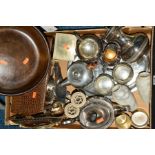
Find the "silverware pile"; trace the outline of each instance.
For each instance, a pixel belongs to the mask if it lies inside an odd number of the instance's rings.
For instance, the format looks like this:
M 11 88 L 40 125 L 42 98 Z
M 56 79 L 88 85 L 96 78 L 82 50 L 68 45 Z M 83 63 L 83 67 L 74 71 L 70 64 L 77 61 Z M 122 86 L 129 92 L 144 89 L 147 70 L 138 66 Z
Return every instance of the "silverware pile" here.
M 52 116 L 60 116 L 64 118 L 61 123 L 63 125 L 67 125 L 76 123 L 80 123 L 81 127 L 94 129 L 101 128 L 109 128 L 114 123 L 117 128 L 146 128 L 149 123 L 149 116 L 144 110 L 139 108 L 136 100 L 133 94 L 134 90 L 138 90 L 139 94 L 146 105 L 150 103 L 151 80 L 150 73 L 150 66 L 148 57 L 150 48 L 149 45 L 149 37 L 144 33 L 137 33 L 130 35 L 124 34 L 121 27 L 111 27 L 106 34 L 101 37 L 93 34 L 89 34 L 81 35 L 76 33 L 72 34 L 59 34 L 59 38 L 56 38 L 53 60 L 54 58 L 61 60 L 61 53 L 64 60 L 68 60 L 67 77 L 63 79 L 61 73 L 61 68 L 59 65 L 58 61 L 54 60 L 55 64 L 54 71 L 49 80 L 47 88 L 46 102 L 47 106 L 51 105 L 50 112 Z M 69 92 L 67 88 L 68 86 L 72 86 L 76 89 L 72 92 Z M 65 57 L 65 52 L 67 53 Z

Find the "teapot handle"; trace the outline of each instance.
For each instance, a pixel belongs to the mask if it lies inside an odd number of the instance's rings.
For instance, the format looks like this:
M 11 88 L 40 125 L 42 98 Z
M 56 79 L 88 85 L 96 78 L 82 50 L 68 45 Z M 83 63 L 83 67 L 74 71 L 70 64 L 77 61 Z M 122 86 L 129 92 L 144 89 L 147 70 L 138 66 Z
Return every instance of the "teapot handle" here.
M 63 87 L 66 86 L 70 85 L 70 83 L 68 79 L 69 78 L 64 78 L 66 79 L 62 79 L 64 80 L 60 82 L 59 85 Z

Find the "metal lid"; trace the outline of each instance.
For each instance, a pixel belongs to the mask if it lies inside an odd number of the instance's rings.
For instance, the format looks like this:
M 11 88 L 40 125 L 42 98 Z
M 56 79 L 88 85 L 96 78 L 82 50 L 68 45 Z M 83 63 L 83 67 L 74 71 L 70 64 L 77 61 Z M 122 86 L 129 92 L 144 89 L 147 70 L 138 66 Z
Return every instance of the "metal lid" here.
M 131 117 L 132 122 L 133 126 L 137 127 L 138 128 L 143 128 L 147 126 L 149 119 L 147 113 L 142 110 L 139 110 L 135 111 Z
M 93 78 L 93 74 L 92 70 L 91 70 L 87 68 L 87 64 L 83 62 L 79 61 L 80 62 L 76 62 L 71 65 L 68 70 L 67 76 L 70 83 L 75 86 L 78 87 L 82 87 L 86 85 L 91 82 Z

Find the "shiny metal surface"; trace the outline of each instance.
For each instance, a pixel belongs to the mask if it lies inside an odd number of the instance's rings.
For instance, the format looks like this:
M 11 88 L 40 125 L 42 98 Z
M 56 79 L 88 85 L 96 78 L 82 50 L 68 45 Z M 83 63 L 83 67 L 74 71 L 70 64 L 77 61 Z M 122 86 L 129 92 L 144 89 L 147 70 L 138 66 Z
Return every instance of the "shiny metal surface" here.
M 131 117 L 132 123 L 133 126 L 137 128 L 144 128 L 148 125 L 149 121 L 149 118 L 147 113 L 142 109 L 137 109 L 132 115 Z
M 72 124 L 77 120 L 73 118 L 74 119 L 69 118 L 71 119 L 65 119 L 60 123 L 63 125 L 68 125 Z
M 121 84 L 125 84 L 130 81 L 133 77 L 133 71 L 132 67 L 128 64 L 123 62 L 124 63 L 120 63 L 116 65 L 113 69 L 113 70 L 112 74 L 115 81 Z
M 49 48 L 47 43 L 44 37 L 38 29 L 34 27 L 30 26 L 11 26 L 9 27 L 0 27 L 0 94 L 9 95 L 15 95 L 19 94 L 24 93 L 31 90 L 33 88 L 44 78 L 47 73 L 50 62 L 50 57 Z
M 100 128 L 107 128 L 113 123 L 114 119 L 114 110 L 110 102 L 104 98 L 102 97 L 91 97 L 91 98 L 87 100 L 87 102 L 86 106 L 82 108 L 79 116 L 79 120 L 82 127 L 85 128 L 95 129 Z
M 93 69 L 92 68 L 93 76 L 93 81 L 89 83 L 89 84 L 82 88 L 85 93 L 89 96 L 91 96 L 95 94 L 99 94 L 98 93 L 95 89 L 94 84 L 96 78 L 101 74 L 103 74 L 104 70 L 104 66 L 100 63 L 98 63 L 96 67 Z
M 108 63 L 109 65 L 113 65 L 114 63 L 118 63 L 120 61 L 121 49 L 120 45 L 116 42 L 110 42 L 112 43 L 108 43 L 106 47 L 105 48 L 105 49 L 102 54 L 102 58 L 104 62 Z
M 105 57 L 104 60 L 106 62 L 112 62 L 116 60 L 117 56 L 117 55 L 116 51 L 108 48 L 108 50 L 107 48 L 104 52 Z
M 125 60 L 127 62 L 134 62 L 138 60 L 147 50 L 149 42 L 149 40 L 147 36 L 148 35 L 142 34 L 138 34 L 134 36 L 133 45 L 133 46 L 126 50 L 123 51 L 125 52 L 121 55 L 123 60 Z
M 64 112 L 64 103 L 60 102 L 61 101 L 57 101 L 52 104 L 51 113 L 53 116 L 62 115 Z
M 147 55 L 143 55 L 140 59 L 137 59 L 139 60 L 133 63 L 130 63 L 131 68 L 132 66 L 133 71 L 134 75 L 133 73 L 133 77 L 129 82 L 128 81 L 126 85 L 130 88 L 132 92 L 136 91 L 137 90 L 136 85 L 136 79 L 139 73 L 144 71 L 148 71 L 150 67 L 149 59 Z M 112 70 L 114 69 L 108 66 L 107 69 L 106 67 L 104 73 L 108 74 L 112 76 Z M 125 62 L 123 61 L 121 60 L 121 62 Z
M 71 34 L 57 33 L 56 32 L 55 41 L 53 56 L 53 59 L 60 60 L 73 61 L 75 57 L 76 53 L 76 44 L 77 38 L 73 35 Z
M 73 63 L 69 68 L 67 72 L 67 78 L 66 80 L 61 82 L 61 85 L 68 85 L 70 84 L 76 87 L 83 87 L 90 83 L 93 79 L 93 73 L 91 69 L 88 69 L 87 65 L 86 63 L 81 61 L 76 61 L 78 62 Z
M 85 40 L 82 40 L 79 46 L 79 51 L 80 55 L 86 59 L 91 59 L 97 56 L 98 52 L 99 52 L 99 48 L 98 45 L 95 40 L 94 40 L 90 38 L 86 38 Z
M 56 83 L 51 75 L 50 77 L 47 84 L 46 95 L 45 102 L 48 103 L 52 104 L 55 99 L 56 95 L 55 91 Z
M 129 112 L 130 110 L 130 106 L 126 105 L 120 105 L 116 103 L 113 103 L 113 105 L 115 117 L 120 115 L 125 112 Z
M 94 86 L 96 90 L 99 94 L 106 95 L 110 93 L 111 93 L 112 89 L 114 85 L 114 83 L 113 79 L 110 75 L 106 74 L 102 74 L 104 75 L 100 75 L 95 81 Z
M 93 96 L 98 94 L 98 93 L 95 89 L 94 85 L 94 81 L 92 81 L 92 82 L 88 84 L 88 85 L 81 89 L 85 92 L 85 94 L 88 96 Z
M 71 99 L 71 103 L 77 107 L 79 107 L 79 108 L 85 105 L 86 101 L 86 97 L 84 93 L 80 92 L 76 92 L 72 94 Z
M 77 54 L 81 59 L 86 60 L 91 60 L 96 59 L 99 55 L 102 49 L 102 43 L 98 37 L 94 35 L 90 35 L 92 34 L 88 35 L 84 35 L 80 38 L 79 39 L 77 42 Z
M 115 118 L 115 123 L 117 127 L 117 128 L 122 129 L 129 129 L 131 127 L 132 123 L 130 118 L 129 115 L 128 115 L 124 113 L 120 115 Z
M 63 80 L 63 76 L 62 75 L 60 66 L 58 62 L 56 62 L 54 63 L 54 67 L 55 81 L 56 82 L 55 91 L 56 99 L 63 102 L 65 101 L 67 90 L 66 86 L 62 86 L 58 84 Z
M 108 42 L 114 40 L 118 42 L 121 45 L 122 49 L 122 53 L 121 55 L 124 61 L 129 62 L 134 62 L 138 60 L 147 50 L 149 44 L 149 40 L 147 35 L 142 33 L 137 33 L 133 35 L 128 35 L 122 32 L 121 27 L 114 26 L 116 27 L 112 27 L 108 33 L 105 39 L 107 43 Z
M 70 103 L 66 105 L 64 111 L 64 112 L 66 116 L 66 117 L 71 118 L 75 118 L 79 115 L 80 111 L 80 109 L 73 104 L 71 103 Z
M 48 81 L 47 85 L 46 98 L 46 103 L 52 104 L 54 100 L 58 100 L 64 102 L 66 97 L 67 89 L 66 91 L 66 86 L 63 86 L 59 85 L 59 82 L 63 80 L 63 79 L 60 66 L 58 62 L 53 62 L 51 69 L 51 74 Z

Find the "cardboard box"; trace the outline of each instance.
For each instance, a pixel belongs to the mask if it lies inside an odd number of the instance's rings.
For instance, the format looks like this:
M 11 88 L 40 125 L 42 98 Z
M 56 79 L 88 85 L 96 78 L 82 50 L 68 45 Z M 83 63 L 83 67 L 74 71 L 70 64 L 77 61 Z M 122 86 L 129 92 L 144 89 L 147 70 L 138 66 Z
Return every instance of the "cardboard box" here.
M 155 72 L 154 70 L 153 72 L 153 54 L 155 54 L 155 52 L 153 52 L 153 46 L 155 46 L 154 33 L 154 27 L 125 27 L 123 30 L 124 32 L 128 34 L 132 34 L 141 32 L 147 34 L 149 40 L 150 49 L 149 58 L 150 67 L 151 73 L 152 78 Z M 45 32 L 45 34 L 47 37 L 48 38 L 55 38 L 56 33 L 60 33 L 71 34 L 74 32 L 76 32 L 80 34 L 80 35 L 89 34 L 94 34 L 98 36 L 102 36 L 105 35 L 106 31 L 106 29 L 88 29 L 86 30 L 79 30 L 63 31 L 49 32 Z M 149 116 L 150 120 L 149 126 L 145 127 L 148 128 L 152 128 L 154 127 L 153 122 L 153 116 L 155 109 L 153 112 L 153 97 L 151 93 L 151 102 L 149 105 L 145 104 L 140 96 L 136 90 L 134 93 L 133 93 L 136 99 L 138 106 L 139 107 L 145 110 Z M 11 106 L 11 101 L 12 97 L 6 97 L 6 112 L 5 119 L 6 125 L 14 125 L 15 123 L 9 120 L 9 117 L 13 115 L 11 112 L 10 108 Z M 52 126 L 43 126 L 43 128 L 81 128 L 80 124 L 78 123 L 74 123 L 76 124 L 65 126 L 60 125 Z M 67 77 L 66 76 L 67 70 L 67 63 L 66 61 L 62 61 L 60 60 L 59 62 L 61 67 L 63 78 Z M 68 86 L 67 88 L 71 93 L 75 88 L 71 86 Z M 116 128 L 115 123 L 113 123 L 110 128 Z M 153 89 L 153 83 L 152 86 L 152 92 L 154 92 Z

